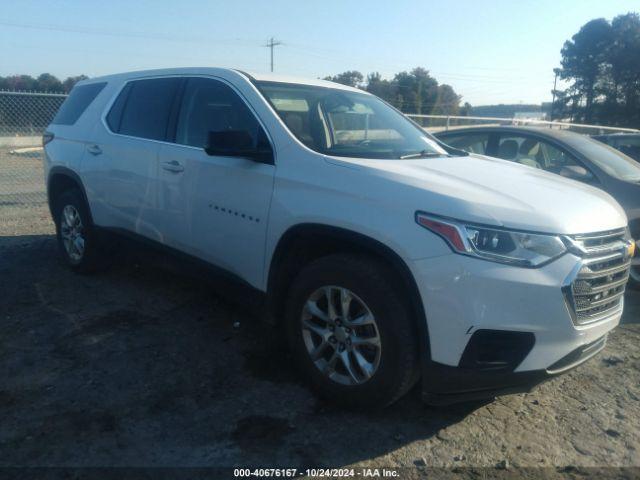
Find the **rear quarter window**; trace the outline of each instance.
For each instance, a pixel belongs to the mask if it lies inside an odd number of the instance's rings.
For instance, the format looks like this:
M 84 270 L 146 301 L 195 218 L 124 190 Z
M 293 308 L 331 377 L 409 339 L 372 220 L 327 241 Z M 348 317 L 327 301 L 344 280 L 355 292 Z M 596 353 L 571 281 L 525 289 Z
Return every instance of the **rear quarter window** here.
M 51 124 L 62 125 L 73 125 L 105 86 L 105 82 L 77 86 L 73 88 L 71 92 L 58 111 Z
M 120 129 L 120 124 L 122 116 L 128 95 L 132 85 L 131 83 L 127 83 L 120 93 L 115 101 L 106 117 L 106 121 L 111 131 L 118 133 Z

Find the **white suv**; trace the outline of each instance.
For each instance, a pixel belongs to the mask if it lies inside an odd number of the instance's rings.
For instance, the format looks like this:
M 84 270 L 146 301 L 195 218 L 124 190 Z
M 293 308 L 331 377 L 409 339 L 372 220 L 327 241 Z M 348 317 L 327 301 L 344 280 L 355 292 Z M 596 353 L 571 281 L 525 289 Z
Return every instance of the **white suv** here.
M 103 232 L 124 232 L 208 263 L 260 295 L 270 320 L 287 333 L 293 356 L 316 391 L 332 400 L 352 405 L 384 406 L 399 398 L 421 378 L 424 397 L 430 403 L 446 403 L 526 390 L 544 379 L 578 365 L 602 349 L 608 332 L 619 323 L 633 245 L 628 238 L 625 214 L 609 194 L 576 182 L 507 161 L 467 154 L 441 144 L 391 106 L 366 92 L 333 83 L 212 68 L 193 68 L 119 74 L 79 82 L 44 135 L 46 178 L 50 205 L 63 255 L 73 270 L 90 271 L 107 258 Z

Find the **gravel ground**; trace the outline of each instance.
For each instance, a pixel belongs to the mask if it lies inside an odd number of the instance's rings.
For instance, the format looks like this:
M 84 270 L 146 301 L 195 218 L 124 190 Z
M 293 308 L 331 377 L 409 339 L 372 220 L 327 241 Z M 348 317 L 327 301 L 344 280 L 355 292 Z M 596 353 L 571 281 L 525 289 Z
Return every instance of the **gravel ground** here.
M 386 410 L 369 414 L 340 411 L 318 401 L 298 378 L 291 360 L 274 332 L 221 297 L 199 276 L 181 274 L 167 258 L 140 253 L 123 255 L 111 269 L 91 277 L 70 273 L 57 258 L 52 226 L 45 204 L 30 207 L 0 206 L 0 466 L 173 466 L 340 467 L 347 466 L 406 467 L 406 476 L 424 473 L 423 465 L 448 468 L 447 473 L 481 477 L 489 472 L 519 472 L 533 476 L 564 474 L 577 478 L 595 472 L 584 467 L 640 467 L 640 294 L 629 293 L 623 323 L 612 335 L 604 352 L 584 365 L 525 394 L 502 397 L 490 403 L 437 408 L 422 405 L 417 390 Z M 619 478 L 621 470 L 604 469 L 598 476 Z M 640 473 L 637 469 L 626 473 L 629 479 Z

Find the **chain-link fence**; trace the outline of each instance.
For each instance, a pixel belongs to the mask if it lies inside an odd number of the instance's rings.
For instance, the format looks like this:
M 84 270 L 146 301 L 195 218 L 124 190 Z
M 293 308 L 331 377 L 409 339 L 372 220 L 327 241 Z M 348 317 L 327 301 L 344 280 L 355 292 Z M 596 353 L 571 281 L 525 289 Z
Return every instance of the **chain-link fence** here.
M 24 215 L 26 209 L 38 209 L 47 203 L 43 175 L 41 137 L 46 128 L 67 96 L 63 94 L 0 91 L 0 222 L 8 220 L 11 216 Z M 620 132 L 626 129 L 571 124 L 554 122 L 524 121 L 518 119 L 429 115 L 407 115 L 429 131 L 446 130 L 469 126 L 516 124 L 532 124 L 554 128 L 569 128 L 586 134 Z
M 67 95 L 29 92 L 8 92 L 0 91 L 0 235 L 16 235 L 26 233 L 35 234 L 51 232 L 51 225 L 46 200 L 46 193 L 43 170 L 42 134 Z
M 30 92 L 0 92 L 0 207 L 22 205 L 27 206 L 46 202 L 42 164 L 42 134 L 67 96 L 63 94 L 35 93 Z

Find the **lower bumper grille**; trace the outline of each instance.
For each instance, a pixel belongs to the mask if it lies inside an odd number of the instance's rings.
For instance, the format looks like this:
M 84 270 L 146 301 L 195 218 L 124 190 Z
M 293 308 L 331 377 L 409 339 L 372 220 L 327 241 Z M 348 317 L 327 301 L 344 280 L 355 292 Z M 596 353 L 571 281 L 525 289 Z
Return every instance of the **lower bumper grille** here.
M 548 374 L 558 374 L 576 366 L 592 357 L 602 350 L 605 346 L 607 338 L 606 335 L 590 343 L 582 346 L 573 351 L 546 369 Z
M 622 309 L 623 299 L 626 284 L 629 278 L 630 260 L 628 253 L 628 243 L 625 237 L 625 229 L 590 235 L 582 235 L 571 237 L 571 241 L 576 245 L 579 253 L 584 258 L 577 274 L 570 287 L 574 323 L 582 325 L 594 322 L 612 315 Z

